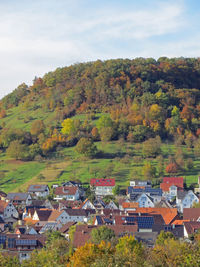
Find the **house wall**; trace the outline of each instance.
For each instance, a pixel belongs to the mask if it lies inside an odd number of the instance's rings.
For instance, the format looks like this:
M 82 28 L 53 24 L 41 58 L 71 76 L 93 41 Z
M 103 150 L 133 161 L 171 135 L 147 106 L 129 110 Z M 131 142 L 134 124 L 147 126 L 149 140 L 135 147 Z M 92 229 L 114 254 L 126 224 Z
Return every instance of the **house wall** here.
M 9 203 L 5 209 L 4 212 L 4 218 L 6 218 L 13 217 L 18 218 L 18 214 L 19 216 L 18 212 L 12 203 Z
M 95 187 L 95 194 L 98 195 L 113 195 L 112 191 L 114 187 L 110 186 L 99 186 Z

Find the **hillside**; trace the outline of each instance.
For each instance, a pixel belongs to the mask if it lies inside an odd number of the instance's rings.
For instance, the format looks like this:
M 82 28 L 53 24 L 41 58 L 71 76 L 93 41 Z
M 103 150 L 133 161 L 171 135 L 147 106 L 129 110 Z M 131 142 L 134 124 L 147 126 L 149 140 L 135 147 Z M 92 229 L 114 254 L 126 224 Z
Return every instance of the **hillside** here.
M 115 176 L 119 184 L 126 185 L 130 179 L 136 178 L 145 179 L 152 179 L 156 185 L 162 175 L 181 175 L 185 177 L 188 186 L 197 181 L 197 177 L 200 170 L 200 143 L 199 139 L 200 127 L 200 60 L 192 58 L 161 58 L 157 60 L 151 59 L 138 58 L 133 60 L 121 59 L 76 64 L 47 73 L 41 78 L 35 78 L 33 84 L 29 86 L 22 84 L 15 90 L 0 101 L 0 162 L 0 189 L 7 191 L 14 190 L 24 190 L 27 185 L 32 182 L 50 183 L 63 181 L 67 179 L 78 179 L 87 183 L 92 176 Z M 90 140 L 96 152 L 86 154 L 84 150 L 80 152 L 77 148 L 77 144 L 81 139 L 85 141 Z

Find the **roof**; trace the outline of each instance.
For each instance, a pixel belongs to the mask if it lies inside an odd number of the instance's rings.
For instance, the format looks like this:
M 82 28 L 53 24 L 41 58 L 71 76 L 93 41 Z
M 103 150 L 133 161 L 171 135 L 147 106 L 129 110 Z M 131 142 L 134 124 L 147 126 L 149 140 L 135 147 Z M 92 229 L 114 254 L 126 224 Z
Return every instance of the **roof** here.
M 175 185 L 180 185 L 178 186 L 183 188 L 184 186 L 183 185 L 184 181 L 183 177 L 163 177 L 163 183 L 171 183 Z
M 7 195 L 5 192 L 1 191 L 0 192 L 0 196 L 2 197 L 6 197 Z
M 28 198 L 29 194 L 27 193 L 8 193 L 7 195 L 7 199 L 12 200 L 19 200 L 24 201 Z
M 82 246 L 87 242 L 89 241 L 91 237 L 90 234 L 93 229 L 98 227 L 99 226 L 81 225 L 76 225 L 76 230 L 74 234 L 73 245 L 75 248 Z M 128 234 L 130 234 L 132 235 L 136 233 L 138 228 L 137 225 L 109 225 L 105 226 L 113 230 L 114 231 L 116 236 L 120 236 Z
M 4 213 L 5 208 L 6 208 L 9 203 L 10 202 L 8 202 L 1 200 L 0 201 L 0 213 Z
M 177 185 L 172 184 L 174 183 L 161 183 L 160 185 L 160 189 L 161 188 L 163 192 L 169 192 L 170 187 L 172 186 L 176 186 L 177 188 L 178 190 L 178 188 L 182 189 L 182 188 L 177 186 Z
M 62 233 L 64 233 L 68 232 L 69 228 L 77 223 L 75 222 L 69 222 L 65 224 L 58 230 Z
M 36 211 L 39 218 L 39 221 L 47 221 L 50 216 L 52 212 L 52 210 L 44 209 L 40 209 L 36 210 Z
M 200 229 L 200 222 L 185 222 L 184 225 L 186 230 L 189 235 L 194 233 L 195 232 Z
M 189 192 L 187 191 L 177 191 L 177 198 L 181 200 L 183 200 L 187 194 Z
M 66 213 L 70 216 L 86 216 L 87 218 L 88 212 L 87 214 L 87 210 L 81 209 L 65 209 Z
M 129 186 L 128 187 L 127 193 L 130 194 L 139 194 L 143 193 L 150 194 L 150 196 L 162 196 L 162 189 L 158 188 L 154 188 L 146 187 L 144 189 L 140 188 L 137 188 Z
M 78 187 L 72 186 L 63 186 L 65 187 L 61 186 L 63 187 L 57 187 L 55 190 L 55 195 L 75 195 L 78 189 Z
M 146 214 L 151 215 L 158 214 L 162 215 L 162 216 L 164 220 L 165 224 L 170 224 L 176 217 L 178 213 L 177 214 L 177 209 L 175 208 L 157 208 L 153 207 L 155 208 L 135 208 L 134 214 L 135 213 Z M 130 211 L 129 214 L 131 213 Z
M 56 219 L 65 211 L 61 210 L 63 211 L 56 210 L 53 210 L 48 218 L 49 223 L 50 222 L 52 222 L 56 221 Z
M 197 221 L 199 219 L 200 215 L 200 208 L 184 208 L 183 211 L 183 219 L 186 220 L 193 221 Z
M 106 179 L 102 178 L 99 179 L 93 178 L 90 180 L 90 185 L 93 186 L 108 186 L 106 187 L 110 186 L 114 187 L 115 185 L 115 179 L 113 178 L 104 178 Z
M 139 207 L 139 203 L 137 202 L 123 202 L 122 204 L 122 208 L 125 209 L 130 209 Z
M 28 189 L 28 192 L 42 192 L 46 191 L 46 190 L 48 187 L 48 185 L 41 184 L 39 185 L 30 185 Z

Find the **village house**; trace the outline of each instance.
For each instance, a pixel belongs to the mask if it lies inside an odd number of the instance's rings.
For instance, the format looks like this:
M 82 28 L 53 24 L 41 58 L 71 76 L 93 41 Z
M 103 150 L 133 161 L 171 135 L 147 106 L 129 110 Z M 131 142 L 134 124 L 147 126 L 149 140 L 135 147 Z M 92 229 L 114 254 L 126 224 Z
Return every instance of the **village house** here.
M 50 191 L 49 192 L 49 188 L 48 185 L 44 185 L 40 184 L 42 185 L 30 185 L 28 189 L 28 193 L 36 197 L 40 197 L 44 198 L 48 196 Z
M 162 198 L 162 189 L 156 188 L 147 187 L 143 188 L 139 188 L 131 187 L 129 186 L 127 190 L 127 195 L 131 201 L 137 202 L 136 199 L 137 201 L 142 194 L 143 194 L 143 198 L 141 199 L 140 197 L 140 204 L 143 208 L 145 204 L 147 205 L 146 207 L 151 206 L 152 206 L 151 202 L 154 204 L 156 204 L 160 202 Z
M 99 179 L 93 178 L 90 181 L 90 187 L 94 189 L 95 195 L 100 196 L 113 195 L 113 193 L 112 191 L 115 186 L 115 179 L 111 178 L 103 178 Z
M 56 197 L 55 196 L 54 200 L 60 200 L 64 199 L 70 201 L 74 201 L 79 199 L 80 197 L 79 188 L 74 186 L 60 186 L 62 187 L 58 187 L 55 189 L 55 193 Z
M 184 208 L 183 211 L 183 220 L 186 221 L 199 221 L 200 223 L 200 208 Z
M 60 222 L 61 224 L 65 224 L 69 222 L 87 222 L 90 218 L 90 212 L 85 210 L 79 209 L 66 209 L 64 210 L 60 210 L 62 211 L 57 210 L 53 210 L 51 214 L 48 219 L 48 222 Z
M 191 235 L 197 233 L 200 229 L 200 222 L 191 221 L 189 222 L 184 222 L 184 236 L 185 238 L 189 238 Z
M 6 199 L 15 205 L 25 205 L 23 206 L 31 205 L 32 201 L 31 195 L 28 193 L 8 193 Z
M 179 191 L 183 191 L 184 187 L 184 182 L 183 177 L 165 177 L 164 176 L 163 181 L 160 185 L 160 189 L 161 188 L 163 193 L 163 197 L 165 197 L 165 199 L 171 201 L 177 197 L 177 192 Z
M 130 181 L 130 186 L 132 187 L 143 188 L 147 187 L 151 187 L 151 181 L 145 181 L 137 180 L 133 180 L 135 181 Z
M 194 194 L 195 193 L 191 190 L 187 191 L 178 191 L 176 199 L 176 205 L 179 211 L 179 212 L 183 213 L 183 209 L 186 208 L 191 208 L 194 204 L 195 203 L 199 203 L 199 198 Z
M 11 202 L 7 202 L 2 200 L 0 200 L 0 216 L 3 220 L 11 217 L 18 218 L 19 215 L 17 210 Z
M 0 234 L 0 246 L 8 251 L 7 252 L 7 253 L 16 252 L 18 256 L 20 261 L 29 259 L 32 251 L 36 249 L 41 248 L 44 246 L 46 240 L 45 236 L 41 235 L 34 235 L 20 234 L 22 235 L 16 234 Z

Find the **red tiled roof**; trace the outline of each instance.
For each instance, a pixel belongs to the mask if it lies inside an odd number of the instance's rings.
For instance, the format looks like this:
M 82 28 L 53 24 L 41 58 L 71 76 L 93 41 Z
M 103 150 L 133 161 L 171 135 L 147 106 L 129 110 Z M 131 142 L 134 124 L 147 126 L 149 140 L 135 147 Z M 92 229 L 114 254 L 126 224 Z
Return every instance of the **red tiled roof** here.
M 131 209 L 129 208 L 135 208 L 139 207 L 139 203 L 137 202 L 123 202 L 122 205 L 123 209 L 129 209 L 127 208 Z
M 186 229 L 186 230 L 189 235 L 194 233 L 195 232 L 200 229 L 200 222 L 185 222 L 184 225 Z
M 177 214 L 177 209 L 175 208 L 135 208 L 134 214 L 135 213 L 139 213 L 143 214 L 143 213 L 147 214 L 151 216 L 151 215 L 158 214 L 162 215 L 163 218 L 165 222 L 165 224 L 169 224 L 172 223 L 173 220 L 175 220 L 178 213 Z M 129 213 L 131 213 L 130 211 Z
M 200 208 L 184 208 L 183 211 L 183 219 L 186 220 L 193 221 L 197 221 L 200 216 Z
M 115 179 L 113 178 L 105 178 L 107 179 L 101 178 L 99 179 L 93 178 L 90 180 L 90 185 L 93 186 L 115 186 Z
M 170 187 L 172 186 L 176 186 L 178 190 L 182 190 L 183 189 L 182 184 L 167 183 L 161 183 L 160 186 L 160 190 L 161 188 L 163 192 L 169 192 Z
M 55 195 L 75 195 L 75 194 L 78 189 L 78 187 L 66 186 L 64 187 L 57 187 L 55 190 Z
M 184 181 L 183 177 L 163 177 L 163 183 L 170 183 L 176 185 L 176 184 L 183 188 L 183 185 Z

